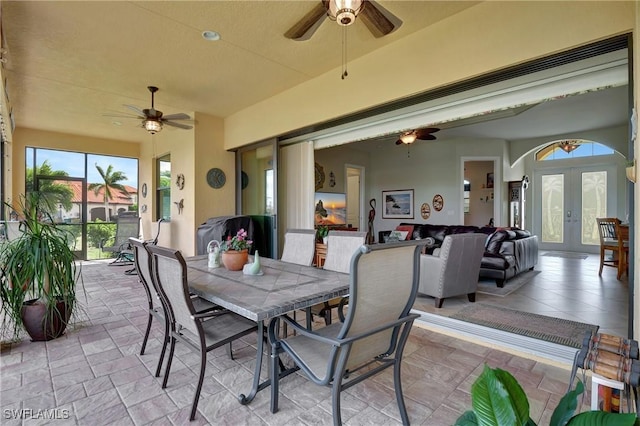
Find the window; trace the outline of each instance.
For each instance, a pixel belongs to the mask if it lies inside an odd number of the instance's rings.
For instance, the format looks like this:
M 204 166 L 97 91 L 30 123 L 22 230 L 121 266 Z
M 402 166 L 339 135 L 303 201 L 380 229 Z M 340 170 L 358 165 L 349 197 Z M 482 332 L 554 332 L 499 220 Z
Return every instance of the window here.
M 156 202 L 156 220 L 163 219 L 170 220 L 171 208 L 171 169 L 170 154 L 157 159 L 156 170 L 157 175 L 156 184 L 156 195 L 157 193 Z
M 610 155 L 614 154 L 614 150 L 600 143 L 579 139 L 564 140 L 556 141 L 539 150 L 536 154 L 536 161 L 544 161 L 565 159 L 606 155 Z

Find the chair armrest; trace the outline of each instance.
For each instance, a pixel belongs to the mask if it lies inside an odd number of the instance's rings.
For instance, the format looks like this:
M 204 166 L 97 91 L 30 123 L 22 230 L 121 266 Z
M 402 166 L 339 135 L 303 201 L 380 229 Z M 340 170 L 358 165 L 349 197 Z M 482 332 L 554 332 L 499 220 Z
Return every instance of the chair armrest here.
M 383 324 L 359 334 L 342 339 L 337 339 L 324 336 L 318 334 L 301 326 L 291 318 L 286 315 L 278 317 L 285 320 L 287 324 L 294 328 L 297 332 L 311 339 L 318 341 L 337 347 L 341 347 L 342 346 L 372 335 L 400 325 L 410 321 L 412 322 L 416 319 L 420 317 L 420 315 L 414 313 L 402 318 Z M 281 340 L 277 338 L 276 332 L 277 318 L 271 321 L 269 325 L 269 337 L 270 341 L 275 342 Z

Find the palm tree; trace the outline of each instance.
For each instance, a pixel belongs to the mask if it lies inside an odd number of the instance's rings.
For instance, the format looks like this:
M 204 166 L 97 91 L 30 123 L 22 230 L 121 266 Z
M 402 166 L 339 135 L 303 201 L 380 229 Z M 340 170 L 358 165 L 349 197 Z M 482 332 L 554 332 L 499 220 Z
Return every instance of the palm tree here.
M 54 170 L 47 159 L 36 169 L 27 167 L 26 172 L 26 192 L 29 193 L 38 190 L 46 200 L 46 205 L 41 208 L 53 216 L 55 212 L 51 210 L 52 206 L 62 205 L 68 212 L 72 207 L 73 192 L 68 185 L 59 181 L 47 179 L 41 179 L 38 183 L 38 188 L 35 187 L 36 176 L 54 176 L 67 177 L 68 173 L 62 170 Z
M 105 208 L 105 221 L 110 222 L 109 207 L 109 199 L 113 199 L 112 190 L 116 189 L 126 194 L 128 194 L 123 184 L 118 183 L 122 181 L 127 180 L 127 176 L 122 172 L 113 170 L 113 166 L 109 165 L 106 172 L 96 163 L 95 166 L 103 180 L 103 183 L 93 183 L 89 184 L 88 189 L 93 190 L 95 195 L 99 195 L 101 189 L 103 192 Z

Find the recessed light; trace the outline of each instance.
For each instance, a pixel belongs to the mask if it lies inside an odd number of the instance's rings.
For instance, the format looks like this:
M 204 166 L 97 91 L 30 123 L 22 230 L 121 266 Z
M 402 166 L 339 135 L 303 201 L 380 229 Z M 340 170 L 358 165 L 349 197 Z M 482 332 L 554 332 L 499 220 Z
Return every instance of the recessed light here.
M 215 31 L 205 30 L 207 31 L 203 31 L 202 36 L 205 40 L 212 41 L 217 41 L 221 39 L 221 37 L 219 33 Z

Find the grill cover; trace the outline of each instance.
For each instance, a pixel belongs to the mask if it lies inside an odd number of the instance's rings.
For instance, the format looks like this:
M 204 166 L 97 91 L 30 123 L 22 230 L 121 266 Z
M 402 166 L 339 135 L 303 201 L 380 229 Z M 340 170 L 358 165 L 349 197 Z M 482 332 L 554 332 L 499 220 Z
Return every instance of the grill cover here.
M 207 245 L 212 240 L 216 240 L 222 243 L 229 236 L 234 236 L 240 229 L 244 229 L 247 233 L 248 240 L 255 240 L 255 228 L 253 219 L 249 216 L 223 216 L 219 217 L 214 217 L 209 219 L 197 228 L 197 254 L 202 255 L 207 253 Z M 253 254 L 255 247 L 254 243 L 249 253 Z

